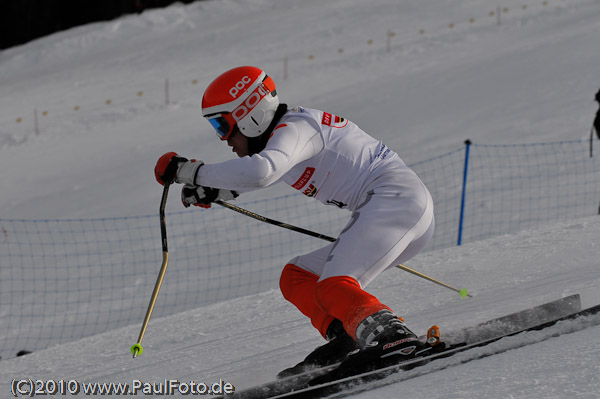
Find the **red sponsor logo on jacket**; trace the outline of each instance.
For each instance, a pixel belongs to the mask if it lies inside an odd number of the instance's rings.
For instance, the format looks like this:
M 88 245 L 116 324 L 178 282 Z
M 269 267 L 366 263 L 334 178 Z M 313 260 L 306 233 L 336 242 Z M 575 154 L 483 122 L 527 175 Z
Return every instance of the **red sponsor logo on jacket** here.
M 311 178 L 315 171 L 315 168 L 311 167 L 307 167 L 302 175 L 292 186 L 294 188 L 298 190 L 302 189 L 308 182 Z
M 341 117 L 325 112 L 324 111 L 322 120 L 322 124 L 328 126 L 335 128 L 341 128 L 345 127 L 348 123 L 348 121 Z

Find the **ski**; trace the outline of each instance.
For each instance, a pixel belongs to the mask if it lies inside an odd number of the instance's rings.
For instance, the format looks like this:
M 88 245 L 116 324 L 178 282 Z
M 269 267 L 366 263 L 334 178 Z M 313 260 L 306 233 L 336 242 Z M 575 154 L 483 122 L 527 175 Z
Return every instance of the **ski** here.
M 266 399 L 284 397 L 291 392 L 295 392 L 304 388 L 308 387 L 310 381 L 312 381 L 316 378 L 326 375 L 339 367 L 340 363 L 336 363 L 331 365 L 311 370 L 292 376 L 279 379 L 275 381 L 254 387 L 252 387 L 225 397 L 225 398 L 244 399 Z M 460 343 L 458 344 L 450 345 L 446 348 L 435 353 L 440 354 L 458 347 L 466 345 L 466 343 Z M 423 361 L 430 357 L 422 356 L 414 359 Z M 222 397 L 216 399 L 224 399 Z
M 294 398 L 315 399 L 337 394 L 334 398 L 338 398 L 375 388 L 370 383 L 378 382 L 377 387 L 386 385 L 427 374 L 460 364 L 498 354 L 514 348 L 514 346 L 494 351 L 483 351 L 463 358 L 451 364 L 437 364 L 436 360 L 450 357 L 469 350 L 486 346 L 506 338 L 523 333 L 543 330 L 565 321 L 572 320 L 587 316 L 592 316 L 600 313 L 600 304 L 581 311 L 546 322 L 516 331 L 480 341 L 455 347 L 424 357 L 419 358 L 355 375 L 348 376 L 317 384 L 318 380 L 327 380 L 327 374 L 322 375 L 308 382 L 306 387 L 279 395 L 266 397 L 272 399 L 285 398 L 290 399 Z M 411 370 L 405 378 L 393 379 L 386 383 L 380 380 L 406 370 Z M 550 337 L 516 346 L 519 347 L 540 342 Z M 590 326 L 586 324 L 583 328 Z
M 493 355 L 504 351 L 480 353 L 458 360 L 451 364 L 441 364 L 435 360 L 449 357 L 476 348 L 486 346 L 505 338 L 529 331 L 542 330 L 563 321 L 600 313 L 600 304 L 582 311 L 579 295 L 574 295 L 561 299 L 472 326 L 450 334 L 451 340 L 460 342 L 451 344 L 433 354 L 355 375 L 350 375 L 329 381 L 327 375 L 333 372 L 340 364 L 335 364 L 271 382 L 241 391 L 229 396 L 238 399 L 319 398 L 337 393 L 336 397 L 342 397 L 349 391 L 353 393 L 369 389 L 374 384 L 381 386 L 426 374 L 469 361 Z M 397 374 L 391 382 L 380 381 L 393 374 Z M 320 380 L 325 382 L 314 385 Z
M 501 333 L 512 331 L 518 331 L 522 329 L 580 311 L 581 309 L 580 297 L 576 294 L 514 313 L 489 320 L 476 325 L 445 334 L 444 341 L 453 346 L 465 342 L 470 343 L 497 336 Z M 310 380 L 325 374 L 336 368 L 339 363 L 308 371 L 240 391 L 235 394 L 236 398 L 256 399 L 273 397 L 306 387 Z

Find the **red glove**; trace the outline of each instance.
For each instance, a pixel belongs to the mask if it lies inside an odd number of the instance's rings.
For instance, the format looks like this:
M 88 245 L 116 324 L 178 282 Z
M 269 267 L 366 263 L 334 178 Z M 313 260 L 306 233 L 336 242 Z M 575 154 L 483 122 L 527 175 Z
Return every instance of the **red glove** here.
M 161 156 L 157 162 L 155 169 L 155 176 L 157 181 L 162 185 L 171 184 L 175 181 L 180 163 L 184 163 L 188 161 L 186 158 L 180 157 L 177 153 L 173 152 L 168 152 Z

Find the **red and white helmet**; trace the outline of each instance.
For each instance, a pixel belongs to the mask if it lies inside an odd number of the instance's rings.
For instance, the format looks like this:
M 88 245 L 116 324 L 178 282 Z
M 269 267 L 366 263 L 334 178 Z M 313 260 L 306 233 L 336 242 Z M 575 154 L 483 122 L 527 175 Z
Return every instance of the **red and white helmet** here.
M 279 100 L 273 80 L 261 69 L 250 66 L 242 66 L 230 70 L 217 77 L 205 90 L 202 101 L 202 113 L 216 130 L 218 136 L 223 140 L 228 138 L 236 125 L 245 137 L 258 137 L 267 130 L 279 105 Z

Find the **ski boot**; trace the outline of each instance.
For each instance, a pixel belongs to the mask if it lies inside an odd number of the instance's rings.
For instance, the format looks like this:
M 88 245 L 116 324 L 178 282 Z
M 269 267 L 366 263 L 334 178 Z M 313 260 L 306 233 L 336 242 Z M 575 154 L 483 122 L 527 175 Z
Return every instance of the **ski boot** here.
M 304 360 L 293 367 L 286 369 L 277 374 L 277 378 L 283 378 L 295 375 L 318 368 L 338 363 L 344 360 L 348 355 L 359 348 L 358 343 L 355 341 L 346 333 L 340 320 L 335 319 L 330 325 L 327 331 L 326 336 L 328 343 L 318 347 L 305 358 Z
M 316 377 L 309 382 L 311 386 L 343 378 L 411 360 L 431 351 L 434 346 L 423 342 L 405 325 L 404 321 L 389 310 L 384 309 L 368 317 L 359 324 L 356 331 L 356 335 L 360 350 L 352 354 L 335 369 L 325 375 Z
M 365 360 L 372 359 L 376 361 L 391 357 L 403 357 L 407 359 L 414 357 L 422 351 L 427 349 L 427 345 L 423 344 L 419 339 L 416 334 L 409 330 L 404 321 L 389 310 L 384 309 L 368 317 L 359 324 L 356 331 L 356 336 L 361 349 L 360 355 Z

